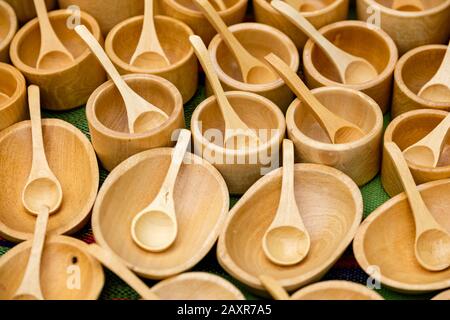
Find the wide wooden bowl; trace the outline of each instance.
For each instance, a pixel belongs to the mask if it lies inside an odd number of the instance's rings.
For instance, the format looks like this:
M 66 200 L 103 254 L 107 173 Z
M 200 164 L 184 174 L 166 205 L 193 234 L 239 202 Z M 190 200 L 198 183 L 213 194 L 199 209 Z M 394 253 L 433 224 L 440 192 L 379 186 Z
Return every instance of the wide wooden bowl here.
M 284 17 L 270 5 L 271 0 L 253 0 L 253 6 L 255 21 L 275 27 L 287 35 L 295 44 L 299 50 L 303 49 L 308 37 Z M 320 0 L 318 1 L 308 1 L 313 5 L 310 7 L 306 7 L 306 11 L 302 11 L 302 14 L 318 29 L 326 25 L 339 21 L 346 20 L 348 16 L 349 4 L 349 0 Z
M 281 78 L 266 84 L 248 84 L 243 81 L 240 69 L 234 56 L 230 51 L 222 39 L 220 35 L 216 35 L 211 42 L 208 49 L 215 69 L 225 91 L 237 90 L 256 93 L 273 101 L 284 113 L 294 97 L 290 89 L 286 86 Z M 274 53 L 295 71 L 299 69 L 299 55 L 297 49 L 292 41 L 284 34 L 280 31 L 270 26 L 257 23 L 244 23 L 230 26 L 229 29 L 249 52 L 266 64 L 264 57 L 270 53 Z M 212 90 L 208 82 L 206 84 L 207 95 L 212 95 Z
M 106 179 L 100 191 L 93 211 L 92 224 L 94 234 L 96 239 L 101 246 L 112 251 L 133 271 L 146 278 L 157 279 L 163 279 L 183 272 L 193 267 L 209 252 L 215 243 L 220 232 L 223 228 L 229 208 L 229 195 L 225 182 L 216 169 L 206 161 L 190 153 L 186 154 L 177 179 L 174 191 L 174 200 L 178 226 L 178 234 L 176 240 L 167 250 L 157 253 L 147 251 L 142 249 L 133 241 L 130 229 L 133 218 L 154 199 L 159 190 L 166 175 L 171 159 L 173 148 L 159 148 L 140 153 L 131 157 L 119 165 Z
M 53 119 L 43 119 L 43 134 L 46 156 L 50 167 L 62 185 L 63 199 L 61 207 L 56 213 L 50 216 L 47 230 L 48 234 L 65 234 L 77 232 L 87 221 L 96 197 L 99 183 L 99 174 L 97 162 L 94 151 L 88 139 L 76 128 L 70 124 L 61 120 Z M 22 192 L 31 169 L 32 155 L 31 121 L 23 121 L 3 130 L 0 134 L 0 177 L 4 192 L 0 192 L 0 235 L 11 241 L 18 241 L 29 239 L 33 234 L 36 220 L 35 216 L 29 214 L 23 206 L 21 199 Z
M 362 224 L 357 233 L 353 243 L 354 254 L 361 268 L 385 286 L 404 293 L 419 293 L 445 289 L 450 287 L 450 269 L 437 272 L 424 269 L 418 262 L 414 254 L 415 231 L 415 224 L 406 195 L 402 193 L 392 198 L 369 215 Z M 427 183 L 418 187 L 427 207 L 438 223 L 445 229 L 450 232 L 450 223 L 449 214 L 450 202 L 448 196 L 450 189 L 450 180 L 446 179 Z
M 432 300 L 450 300 L 450 290 L 445 290 L 447 291 L 442 292 L 439 294 L 433 297 Z
M 281 267 L 272 263 L 264 254 L 262 246 L 262 240 L 265 232 L 274 218 L 279 202 L 281 190 L 282 168 L 278 169 L 268 174 L 253 185 L 231 210 L 226 226 L 220 236 L 217 249 L 217 254 L 219 262 L 226 271 L 258 294 L 264 294 L 264 289 L 258 277 L 262 275 L 270 276 L 279 282 L 286 290 L 291 291 L 308 284 L 317 281 L 328 271 L 342 254 L 351 242 L 362 219 L 363 207 L 362 196 L 356 184 L 347 176 L 336 169 L 321 165 L 311 164 L 295 164 L 295 196 L 298 208 L 311 239 L 311 247 L 308 255 L 302 262 L 293 266 Z
M 19 121 L 25 120 L 28 116 L 28 111 L 26 99 L 26 86 L 25 79 L 21 73 L 17 69 L 10 65 L 4 63 L 0 63 L 0 93 L 9 97 L 2 103 L 0 103 L 0 131 Z
M 322 164 L 334 167 L 349 175 L 360 187 L 372 179 L 378 172 L 380 168 L 381 152 L 381 144 L 383 125 L 383 115 L 377 103 L 364 93 L 351 89 L 340 87 L 322 87 L 311 91 L 324 106 L 337 115 L 353 123 L 362 129 L 366 133 L 363 138 L 353 142 L 344 144 L 332 144 L 328 136 L 319 124 L 308 107 L 303 104 L 298 98 L 292 103 L 287 112 L 286 119 L 289 138 L 294 142 L 296 162 L 315 163 Z
M 23 24 L 35 17 L 36 17 L 36 13 L 33 1 L 27 0 L 4 0 L 7 2 L 12 6 L 18 19 L 21 24 Z M 46 5 L 48 10 L 53 10 L 56 6 L 56 0 L 45 0 Z
M 357 21 L 342 21 L 325 26 L 319 31 L 338 47 L 351 54 L 365 58 L 368 61 L 375 67 L 379 74 L 375 79 L 361 84 L 350 85 L 339 82 L 339 77 L 336 69 L 326 55 L 312 40 L 308 40 L 304 48 L 303 55 L 303 66 L 307 83 L 310 88 L 315 88 L 325 86 L 340 86 L 362 91 L 375 100 L 379 105 L 383 113 L 387 112 L 390 104 L 392 81 L 394 70 L 398 57 L 398 53 L 395 44 L 388 34 L 380 29 L 374 28 L 368 23 Z
M 53 27 L 60 40 L 75 58 L 73 62 L 59 69 L 53 70 L 37 70 L 36 65 L 40 48 L 40 30 L 37 18 L 29 22 L 18 31 L 11 44 L 10 55 L 13 63 L 25 76 L 28 83 L 39 86 L 41 91 L 42 107 L 48 109 L 60 111 L 74 108 L 85 104 L 90 94 L 106 79 L 105 72 L 95 57 L 75 31 L 67 28 L 66 22 L 71 13 L 66 10 L 59 10 L 48 13 Z M 87 27 L 99 42 L 103 41 L 99 26 L 93 17 L 81 11 L 81 23 Z
M 193 35 L 192 31 L 185 23 L 169 17 L 161 16 L 155 16 L 155 25 L 160 43 L 170 62 L 169 66 L 161 68 L 151 68 L 145 69 L 130 65 L 130 61 L 136 49 L 141 33 L 143 21 L 143 15 L 125 20 L 112 29 L 105 41 L 105 48 L 108 55 L 118 70 L 122 74 L 139 73 L 152 74 L 160 76 L 172 82 L 179 90 L 183 98 L 183 102 L 187 102 L 195 94 L 198 84 L 198 63 L 192 47 L 189 41 L 189 36 Z
M 238 115 L 249 128 L 256 129 L 256 133 L 262 142 L 255 148 L 251 146 L 243 151 L 236 150 L 224 147 L 225 124 L 216 100 L 214 96 L 207 98 L 195 109 L 191 119 L 191 128 L 193 136 L 195 153 L 212 163 L 220 172 L 226 181 L 231 194 L 242 194 L 262 176 L 273 169 L 278 167 L 280 147 L 285 134 L 286 128 L 284 116 L 277 106 L 267 99 L 261 96 L 251 93 L 234 91 L 225 93 L 227 98 Z
M 379 26 L 390 35 L 395 42 L 401 55 L 410 50 L 423 45 L 432 44 L 447 43 L 450 35 L 450 1 L 446 0 L 431 0 L 421 1 L 425 7 L 425 11 L 401 11 L 391 9 L 392 0 L 357 0 L 357 11 L 358 19 L 364 21 L 371 21 L 379 22 Z M 379 9 L 375 12 L 371 9 L 375 7 Z M 376 16 L 374 21 L 374 14 Z
M 87 244 L 81 241 L 67 236 L 51 236 L 46 238 L 40 265 L 40 280 L 43 296 L 45 300 L 96 300 L 99 296 L 103 287 L 104 281 L 104 275 L 102 267 L 95 259 L 91 257 L 87 251 Z M 7 300 L 12 299 L 22 280 L 29 257 L 33 240 L 28 240 L 18 245 L 11 249 L 4 255 L 0 259 L 0 281 L 2 290 L 0 290 L 0 300 Z M 77 281 L 71 281 L 71 278 L 78 280 L 79 276 L 79 287 L 77 287 Z
M 17 30 L 18 24 L 16 15 L 13 8 L 4 1 L 0 0 L 0 62 L 9 62 L 9 52 L 10 44 Z
M 405 112 L 418 109 L 433 109 L 450 111 L 450 103 L 442 102 L 437 102 L 422 98 L 418 96 L 420 90 L 435 74 L 438 70 L 443 60 L 447 47 L 444 45 L 427 45 L 412 50 L 403 55 L 399 60 L 395 69 L 393 98 L 392 105 L 392 115 L 394 118 Z

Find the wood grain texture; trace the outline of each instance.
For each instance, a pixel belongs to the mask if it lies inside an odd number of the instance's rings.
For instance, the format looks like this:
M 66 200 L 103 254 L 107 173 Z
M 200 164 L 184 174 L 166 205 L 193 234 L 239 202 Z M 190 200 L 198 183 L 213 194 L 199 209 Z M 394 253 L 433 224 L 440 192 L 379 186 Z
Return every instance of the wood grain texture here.
M 23 24 L 36 17 L 36 11 L 32 0 L 4 0 L 7 2 L 13 7 L 18 19 L 21 24 Z M 45 0 L 46 4 L 48 10 L 53 10 L 56 6 L 56 0 Z
M 383 300 L 380 294 L 373 290 L 369 289 L 363 285 L 348 281 L 333 280 L 335 281 L 324 281 L 319 283 L 313 284 L 299 290 L 291 296 L 291 300 Z
M 4 63 L 0 63 L 0 92 L 7 95 L 9 97 L 7 101 L 0 105 L 0 131 L 20 121 L 27 119 L 29 116 L 26 97 L 26 86 L 25 79 L 19 70 L 10 65 Z
M 9 52 L 10 44 L 18 28 L 18 24 L 16 14 L 11 6 L 7 2 L 0 0 L 0 62 L 9 62 Z

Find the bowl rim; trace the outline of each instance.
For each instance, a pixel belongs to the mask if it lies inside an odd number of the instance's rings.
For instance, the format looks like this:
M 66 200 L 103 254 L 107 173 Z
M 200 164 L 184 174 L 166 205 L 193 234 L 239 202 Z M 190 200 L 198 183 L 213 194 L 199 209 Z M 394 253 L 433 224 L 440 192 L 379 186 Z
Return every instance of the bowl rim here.
M 0 0 L 0 10 L 4 10 L 8 16 L 9 18 L 9 27 L 10 27 L 6 36 L 1 42 L 0 40 L 0 51 L 4 50 L 5 49 L 10 45 L 13 38 L 17 31 L 18 27 L 18 22 L 17 17 L 14 10 L 9 3 L 5 2 L 7 1 Z
M 302 12 L 302 15 L 307 18 L 312 17 L 318 17 L 323 16 L 328 14 L 339 6 L 346 2 L 349 3 L 349 1 L 347 0 L 334 0 L 334 2 L 328 5 L 323 8 L 318 10 Z M 255 0 L 253 1 L 259 4 L 259 5 L 271 14 L 275 15 L 276 14 L 280 16 L 283 16 L 271 6 L 270 3 L 273 0 Z
M 162 2 L 171 7 L 178 12 L 182 14 L 196 18 L 202 18 L 206 20 L 201 12 L 190 9 L 182 5 L 176 1 L 174 0 L 166 0 Z M 218 11 L 218 14 L 223 18 L 224 16 L 233 14 L 240 10 L 243 6 L 247 6 L 248 0 L 237 0 L 235 4 L 233 6 L 229 7 L 225 10 Z
M 441 4 L 426 10 L 418 11 L 404 11 L 396 10 L 387 7 L 373 0 L 357 0 L 360 1 L 364 1 L 367 5 L 372 6 L 378 6 L 382 12 L 389 15 L 394 16 L 405 18 L 418 17 L 423 17 L 437 13 L 447 8 L 445 7 L 450 7 L 450 3 L 448 0 L 441 3 Z
M 18 99 L 26 94 L 26 82 L 24 77 L 22 73 L 17 69 L 13 66 L 5 63 L 0 63 L 0 70 L 3 70 L 11 74 L 12 76 L 15 80 L 16 84 L 16 88 L 13 94 L 14 95 L 9 96 L 9 99 L 7 103 L 0 105 L 0 113 L 8 108 L 9 108 L 18 101 Z

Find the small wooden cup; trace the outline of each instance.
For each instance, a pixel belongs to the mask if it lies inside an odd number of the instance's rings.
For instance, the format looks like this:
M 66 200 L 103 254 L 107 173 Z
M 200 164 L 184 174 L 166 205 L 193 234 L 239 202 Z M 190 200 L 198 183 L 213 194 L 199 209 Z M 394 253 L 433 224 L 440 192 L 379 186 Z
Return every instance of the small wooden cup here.
M 435 75 L 441 64 L 447 49 L 446 45 L 427 45 L 411 50 L 400 58 L 395 69 L 394 84 L 394 89 L 392 107 L 392 115 L 394 118 L 405 112 L 418 109 L 433 109 L 450 111 L 450 103 L 440 102 L 436 102 L 419 97 L 418 94 L 421 88 Z
M 385 300 L 374 290 L 372 290 L 361 284 L 348 281 L 336 280 L 330 280 L 313 284 L 299 290 L 291 296 L 291 300 Z
M 358 19 L 364 21 L 374 23 L 378 23 L 381 28 L 392 37 L 396 44 L 401 56 L 406 52 L 417 47 L 429 44 L 445 44 L 450 36 L 450 2 L 447 0 L 431 0 L 421 1 L 425 7 L 424 11 L 400 11 L 391 9 L 392 0 L 357 0 L 357 11 Z
M 12 6 L 18 19 L 21 25 L 36 17 L 36 13 L 33 1 L 31 0 L 4 0 L 7 2 Z M 45 0 L 46 4 L 48 10 L 53 10 L 56 6 L 56 0 Z
M 108 35 L 105 42 L 105 48 L 108 55 L 118 70 L 122 74 L 139 73 L 152 74 L 157 75 L 166 79 L 173 83 L 179 90 L 183 98 L 184 103 L 188 101 L 195 93 L 198 85 L 198 64 L 192 47 L 189 41 L 189 36 L 193 35 L 192 31 L 185 23 L 169 17 L 161 16 L 155 16 L 155 25 L 160 43 L 170 62 L 170 66 L 154 69 L 144 69 L 130 65 L 130 61 L 136 49 L 141 33 L 143 21 L 143 15 L 126 20 L 114 27 Z
M 216 35 L 211 42 L 208 49 L 215 69 L 225 91 L 237 90 L 256 93 L 274 102 L 284 113 L 294 98 L 294 94 L 291 91 L 280 78 L 273 82 L 265 84 L 248 84 L 243 82 L 241 72 L 234 56 L 230 51 L 222 39 L 220 35 Z M 270 53 L 274 53 L 295 71 L 299 69 L 299 55 L 297 49 L 292 41 L 284 34 L 280 31 L 272 27 L 258 23 L 241 23 L 243 24 L 234 25 L 228 28 L 249 52 L 265 63 L 264 57 Z M 212 95 L 212 89 L 207 81 L 206 89 L 208 95 Z
M 226 96 L 234 109 L 241 119 L 249 128 L 256 129 L 261 142 L 256 148 L 251 148 L 241 151 L 224 148 L 223 141 L 225 124 L 216 100 L 214 96 L 207 98 L 196 108 L 192 116 L 191 123 L 195 153 L 212 163 L 220 172 L 224 178 L 231 194 L 242 194 L 266 172 L 278 167 L 280 147 L 285 134 L 286 126 L 284 116 L 277 106 L 267 99 L 261 96 L 247 92 L 234 91 L 226 92 Z
M 308 40 L 304 48 L 303 55 L 303 66 L 307 83 L 310 88 L 315 88 L 325 86 L 340 86 L 362 91 L 375 100 L 379 105 L 384 114 L 389 108 L 393 75 L 395 66 L 398 58 L 398 53 L 395 44 L 388 34 L 380 29 L 375 29 L 369 24 L 358 21 L 341 21 L 324 27 L 319 31 L 337 46 L 347 52 L 354 55 L 363 57 L 375 67 L 379 74 L 376 78 L 365 83 L 353 85 L 345 85 L 340 82 L 337 71 L 329 59 L 317 45 L 312 40 Z
M 322 87 L 311 91 L 324 106 L 337 115 L 353 123 L 362 129 L 367 134 L 361 139 L 347 144 L 332 144 L 326 133 L 318 123 L 309 109 L 297 99 L 292 103 L 287 112 L 286 119 L 289 137 L 294 143 L 297 162 L 324 164 L 339 169 L 348 175 L 360 186 L 370 181 L 378 172 L 380 168 L 381 144 L 383 125 L 383 117 L 379 107 L 375 101 L 363 93 L 352 89 L 337 87 Z
M 213 27 L 198 9 L 192 0 L 159 0 L 158 4 L 161 14 L 172 17 L 184 22 L 193 30 L 195 34 L 200 36 L 205 44 L 208 45 L 211 40 L 214 36 L 217 33 Z M 248 0 L 223 0 L 228 9 L 218 12 L 223 21 L 228 25 L 240 24 L 244 19 L 247 7 Z
M 0 63 L 0 93 L 6 94 L 9 98 L 6 102 L 0 105 L 0 131 L 10 126 L 15 123 L 19 122 L 28 118 L 28 111 L 26 99 L 26 86 L 25 79 L 21 73 L 17 69 L 10 65 L 4 63 Z
M 448 112 L 437 110 L 415 110 L 403 114 L 393 120 L 389 125 L 386 130 L 383 143 L 394 142 L 403 150 L 417 142 L 428 134 L 445 118 Z M 408 162 L 408 165 L 417 184 L 443 179 L 450 178 L 450 137 L 446 140 L 437 168 L 432 168 L 422 167 Z M 384 149 L 383 158 L 382 173 L 381 177 L 383 186 L 386 191 L 391 197 L 404 191 L 391 159 Z
M 59 111 L 71 109 L 85 104 L 90 94 L 106 79 L 105 72 L 95 57 L 75 31 L 67 28 L 66 22 L 71 13 L 64 10 L 57 10 L 49 13 L 50 20 L 60 40 L 75 58 L 72 63 L 60 69 L 54 70 L 37 70 L 36 65 L 40 49 L 40 30 L 37 17 L 21 28 L 12 41 L 10 52 L 12 62 L 25 76 L 28 83 L 39 86 L 41 91 L 42 107 L 47 109 Z M 93 17 L 81 11 L 81 23 L 87 26 L 99 42 L 103 41 L 99 26 Z
M 124 75 L 123 77 L 127 83 L 134 91 L 153 104 L 167 113 L 170 117 L 160 126 L 144 133 L 129 133 L 127 115 L 124 103 L 116 87 L 111 80 L 103 84 L 95 90 L 88 100 L 86 107 L 86 113 L 93 146 L 101 163 L 106 170 L 110 171 L 127 158 L 139 152 L 153 148 L 168 146 L 173 146 L 172 134 L 177 129 L 185 127 L 182 97 L 176 87 L 167 80 L 157 76 L 141 74 Z
M 298 49 L 302 50 L 308 38 L 303 32 L 299 31 L 297 27 L 292 24 L 270 5 L 271 0 L 253 0 L 253 6 L 254 14 L 256 22 L 266 24 L 274 27 L 280 30 L 287 35 L 295 44 Z M 321 8 L 318 10 L 301 12 L 317 29 L 318 29 L 326 25 L 339 21 L 346 20 L 348 16 L 349 4 L 349 0 L 321 0 L 317 1 L 310 1 L 319 4 Z
M 12 7 L 2 0 L 0 0 L 0 62 L 9 62 L 9 52 L 10 44 L 17 30 L 18 24 L 16 15 Z

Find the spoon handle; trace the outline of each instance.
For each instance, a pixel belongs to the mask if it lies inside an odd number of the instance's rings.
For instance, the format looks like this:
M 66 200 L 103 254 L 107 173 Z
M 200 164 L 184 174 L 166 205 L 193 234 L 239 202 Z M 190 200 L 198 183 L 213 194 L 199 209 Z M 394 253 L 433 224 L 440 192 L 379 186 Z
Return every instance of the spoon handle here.
M 286 291 L 276 280 L 269 276 L 265 275 L 260 275 L 259 279 L 263 286 L 271 295 L 275 300 L 290 300 L 290 296 L 289 295 Z
M 450 112 L 429 134 L 420 141 L 420 144 L 428 145 L 433 151 L 437 156 L 436 162 L 438 161 L 448 134 L 449 134 L 450 124 Z
M 294 183 L 294 148 L 293 144 L 291 140 L 285 139 L 283 142 L 283 163 L 281 195 L 280 200 L 280 204 L 281 208 L 277 209 L 285 212 L 292 212 L 291 206 L 296 205 Z M 289 218 L 289 215 L 276 215 L 279 217 Z M 300 218 L 301 225 L 304 225 Z M 285 221 L 288 223 L 290 221 Z
M 442 62 L 437 72 L 433 78 L 432 81 L 435 83 L 440 83 L 445 84 L 448 88 L 450 91 L 450 41 L 447 47 L 446 53 Z

